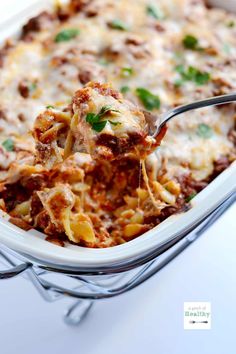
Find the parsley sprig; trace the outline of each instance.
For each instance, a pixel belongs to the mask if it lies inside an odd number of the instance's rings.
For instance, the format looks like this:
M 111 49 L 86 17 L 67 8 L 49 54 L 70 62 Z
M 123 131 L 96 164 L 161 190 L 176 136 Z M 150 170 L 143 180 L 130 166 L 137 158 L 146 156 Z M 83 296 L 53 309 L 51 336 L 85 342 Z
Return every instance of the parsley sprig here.
M 129 29 L 127 25 L 128 24 L 126 24 L 122 21 L 118 19 L 114 19 L 113 21 L 109 22 L 109 24 L 108 24 L 110 28 L 122 31 L 127 31 Z
M 134 71 L 132 67 L 123 67 L 121 70 L 121 76 L 124 77 L 129 77 L 133 75 L 134 73 Z
M 103 106 L 99 112 L 100 113 L 94 114 L 96 113 L 88 113 L 86 117 L 86 122 L 90 124 L 93 130 L 94 130 L 97 132 L 101 132 L 105 127 L 107 123 L 108 122 L 113 125 L 115 126 L 122 123 L 118 122 L 116 122 L 109 120 L 101 120 L 107 113 L 111 112 L 115 112 L 119 113 L 119 110 L 114 109 L 113 110 L 111 106 Z
M 192 193 L 188 196 L 185 198 L 185 201 L 188 203 L 198 194 L 194 192 Z
M 208 139 L 212 137 L 213 133 L 213 132 L 212 128 L 208 125 L 204 123 L 200 123 L 198 126 L 197 131 L 197 135 L 203 138 L 204 139 Z
M 160 108 L 160 100 L 159 96 L 153 94 L 149 91 L 146 89 L 141 87 L 136 89 L 136 93 L 139 98 L 143 104 L 145 108 L 149 110 L 158 109 Z
M 14 150 L 14 141 L 10 138 L 6 139 L 6 140 L 2 142 L 2 146 L 4 147 L 6 151 L 10 151 L 9 152 Z
M 146 11 L 147 15 L 151 16 L 152 17 L 157 20 L 160 20 L 164 18 L 164 16 L 161 10 L 155 6 L 151 4 L 149 4 L 148 6 L 147 4 Z
M 176 65 L 175 71 L 176 71 L 180 74 L 180 78 L 176 80 L 175 84 L 176 86 L 180 86 L 186 81 L 192 81 L 196 83 L 196 84 L 200 86 L 205 84 L 209 82 L 210 78 L 210 74 L 207 72 L 201 71 L 194 67 L 190 66 L 187 68 L 186 68 L 182 65 L 178 65 L 177 67 Z
M 130 91 L 130 87 L 125 85 L 126 86 L 122 86 L 120 89 L 120 92 L 124 94 Z
M 197 38 L 194 36 L 190 34 L 188 34 L 183 38 L 182 42 L 184 46 L 186 49 L 202 51 L 204 49 L 199 46 L 199 42 Z
M 65 42 L 66 42 L 78 36 L 80 32 L 79 29 L 73 28 L 68 28 L 63 30 L 56 35 L 54 40 L 56 43 Z

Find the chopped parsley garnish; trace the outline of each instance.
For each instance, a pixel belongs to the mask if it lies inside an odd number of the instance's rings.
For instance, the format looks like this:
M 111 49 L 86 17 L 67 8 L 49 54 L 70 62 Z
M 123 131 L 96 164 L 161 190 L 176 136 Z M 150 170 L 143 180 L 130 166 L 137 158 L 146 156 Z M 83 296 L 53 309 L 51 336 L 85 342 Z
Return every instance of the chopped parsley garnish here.
M 32 83 L 31 83 L 29 87 L 30 91 L 32 91 L 36 90 L 37 86 L 38 85 L 34 82 Z
M 109 123 L 115 126 L 122 124 L 119 122 L 114 122 L 110 120 L 108 120 Z
M 231 46 L 227 43 L 224 43 L 223 47 L 223 51 L 227 54 L 230 54 L 231 50 Z
M 163 14 L 156 6 L 150 4 L 148 5 L 147 5 L 146 9 L 146 13 L 150 16 L 158 20 L 163 19 L 164 15 Z
M 235 26 L 235 22 L 232 20 L 227 23 L 227 27 L 232 28 Z
M 183 65 L 179 65 L 175 67 L 175 71 L 181 74 L 184 74 L 185 72 L 184 66 Z
M 106 58 L 100 58 L 98 61 L 99 64 L 105 66 L 106 66 L 110 63 L 109 62 Z
M 127 31 L 128 30 L 128 26 L 122 21 L 118 19 L 116 19 L 112 21 L 109 24 L 109 25 L 111 28 L 123 31 Z
M 55 39 L 54 39 L 56 43 L 65 42 L 70 40 L 78 36 L 80 32 L 79 29 L 73 28 L 69 29 L 65 29 L 60 32 L 56 35 Z
M 107 123 L 108 122 L 112 124 L 113 125 L 117 125 L 122 123 L 118 122 L 114 122 L 109 120 L 105 120 L 101 121 L 101 117 L 102 118 L 109 112 L 119 112 L 118 110 L 114 109 L 113 110 L 111 106 L 103 106 L 98 114 L 92 113 L 88 113 L 86 117 L 86 122 L 90 124 L 93 127 L 91 128 L 97 132 L 101 132 L 105 127 Z
M 187 35 L 183 38 L 182 42 L 185 48 L 193 50 L 198 50 L 200 49 L 199 45 L 198 40 L 195 36 L 191 35 Z
M 107 120 L 102 121 L 96 122 L 95 122 L 91 124 L 94 131 L 95 130 L 96 132 L 100 132 L 105 128 L 107 121 Z
M 199 123 L 197 130 L 197 134 L 204 139 L 209 139 L 211 136 L 212 138 L 213 132 L 212 128 L 209 125 L 202 123 L 200 125 Z
M 191 194 L 185 198 L 185 201 L 188 203 L 198 194 L 196 193 L 195 192 Z
M 145 108 L 151 111 L 151 110 L 160 108 L 160 100 L 158 96 L 151 93 L 151 92 L 144 88 L 137 88 L 136 91 L 136 93 L 139 98 L 143 104 Z
M 131 67 L 124 67 L 121 69 L 121 73 L 123 77 L 128 77 L 132 75 L 133 75 L 134 71 Z
M 189 66 L 186 70 L 183 65 L 179 65 L 174 69 L 180 74 L 181 78 L 176 80 L 175 85 L 177 86 L 181 86 L 184 82 L 185 81 L 192 81 L 196 83 L 198 86 L 203 85 L 209 82 L 210 78 L 210 74 L 206 72 L 201 71 L 191 66 Z
M 5 149 L 5 150 L 9 151 L 9 152 L 14 150 L 14 143 L 12 139 L 10 138 L 6 139 L 3 143 L 2 141 L 2 145 Z
M 122 86 L 120 89 L 121 93 L 123 93 L 123 94 L 128 92 L 129 90 L 130 92 L 130 88 L 127 86 Z

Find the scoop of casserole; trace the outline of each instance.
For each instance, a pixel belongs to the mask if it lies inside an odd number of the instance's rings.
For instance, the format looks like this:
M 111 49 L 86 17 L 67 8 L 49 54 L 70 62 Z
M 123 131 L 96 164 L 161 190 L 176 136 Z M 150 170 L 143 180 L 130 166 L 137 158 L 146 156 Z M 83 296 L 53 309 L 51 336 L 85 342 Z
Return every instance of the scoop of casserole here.
M 44 112 L 38 116 L 34 124 L 33 135 L 36 141 L 37 161 L 45 165 L 49 168 L 67 158 L 71 153 L 84 151 L 88 153 L 96 160 L 112 160 L 122 158 L 127 155 L 142 159 L 152 152 L 159 144 L 164 135 L 164 130 L 155 140 L 149 133 L 149 126 L 146 116 L 142 110 L 129 101 L 124 99 L 122 95 L 117 91 L 113 89 L 110 85 L 91 82 L 84 87 L 75 92 L 70 105 L 65 111 L 59 111 L 50 107 Z

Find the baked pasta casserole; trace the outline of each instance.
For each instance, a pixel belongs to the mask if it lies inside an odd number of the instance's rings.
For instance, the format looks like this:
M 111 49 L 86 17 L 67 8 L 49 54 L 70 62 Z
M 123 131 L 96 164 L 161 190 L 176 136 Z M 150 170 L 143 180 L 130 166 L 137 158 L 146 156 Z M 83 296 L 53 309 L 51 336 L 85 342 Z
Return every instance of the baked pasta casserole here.
M 203 0 L 138 0 L 134 1 L 90 0 L 71 0 L 63 5 L 59 2 L 49 11 L 44 11 L 24 24 L 19 38 L 6 40 L 0 51 L 0 207 L 12 223 L 26 230 L 37 229 L 45 235 L 47 240 L 61 246 L 69 242 L 82 246 L 97 248 L 119 245 L 143 234 L 173 214 L 187 211 L 191 206 L 191 200 L 234 160 L 236 155 L 236 107 L 234 103 L 190 112 L 172 120 L 155 140 L 149 134 L 150 124 L 164 112 L 173 107 L 196 100 L 236 91 L 236 16 L 219 9 L 207 7 Z

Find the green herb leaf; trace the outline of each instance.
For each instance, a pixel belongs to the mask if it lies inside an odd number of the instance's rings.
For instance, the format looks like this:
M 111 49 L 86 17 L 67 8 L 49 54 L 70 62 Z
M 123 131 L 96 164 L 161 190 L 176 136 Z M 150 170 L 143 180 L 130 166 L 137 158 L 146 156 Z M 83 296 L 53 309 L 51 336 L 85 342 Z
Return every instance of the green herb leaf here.
M 106 114 L 106 113 L 110 111 L 111 112 L 115 112 L 119 113 L 121 111 L 112 108 L 112 107 L 108 105 L 109 106 L 103 106 L 100 111 L 99 113 L 100 117 L 101 117 Z
M 146 9 L 146 13 L 150 16 L 158 20 L 163 19 L 164 15 L 163 14 L 156 6 L 150 4 L 148 5 L 147 5 Z
M 151 92 L 144 88 L 137 88 L 136 91 L 136 93 L 139 98 L 142 102 L 146 109 L 150 110 L 150 111 L 154 109 L 159 109 L 160 107 L 160 100 L 158 96 L 151 93 Z
M 37 84 L 34 82 L 30 84 L 32 85 L 29 86 L 30 91 L 34 91 L 37 87 Z
M 188 70 L 187 75 L 189 79 L 189 80 L 194 81 L 198 85 L 203 85 L 209 81 L 210 77 L 209 73 L 200 71 L 197 69 L 193 67 L 189 67 Z
M 98 61 L 99 64 L 103 66 L 107 66 L 109 63 L 109 61 L 105 58 L 100 58 Z
M 98 131 L 96 132 L 100 132 L 105 128 L 107 121 L 108 120 L 103 120 L 105 121 L 101 121 L 93 123 L 92 126 L 93 130 Z
M 213 133 L 213 132 L 212 128 L 209 125 L 202 123 L 200 125 L 199 123 L 197 130 L 197 134 L 201 137 L 205 139 L 207 139 L 211 137 L 212 137 Z
M 65 29 L 60 32 L 56 35 L 55 39 L 54 39 L 56 43 L 65 42 L 70 40 L 76 37 L 80 33 L 79 29 L 72 28 L 70 29 Z
M 97 122 L 101 119 L 100 118 L 99 114 L 92 113 L 88 113 L 86 117 L 86 122 L 87 122 L 92 125 L 92 124 Z
M 195 36 L 191 35 L 186 35 L 183 39 L 183 41 L 182 41 L 185 48 L 195 50 L 199 49 L 198 44 L 198 40 Z
M 228 43 L 224 43 L 223 47 L 223 51 L 227 54 L 230 54 L 231 52 L 231 47 Z
M 51 105 L 49 105 L 45 107 L 47 108 L 45 109 L 54 109 L 55 107 Z
M 120 89 L 121 93 L 125 94 L 126 93 L 131 90 L 130 89 L 128 86 L 122 86 Z
M 175 71 L 181 74 L 184 74 L 185 73 L 185 69 L 183 65 L 178 65 L 175 67 Z
M 183 79 L 179 78 L 180 79 L 175 80 L 174 85 L 177 87 L 181 87 L 183 85 L 184 81 Z
M 232 20 L 227 23 L 227 27 L 232 28 L 235 26 L 235 22 Z
M 120 123 L 122 122 L 113 122 L 115 121 L 108 120 L 109 123 L 115 126 L 122 124 Z
M 128 27 L 125 23 L 118 19 L 114 19 L 116 20 L 111 21 L 109 24 L 110 27 L 114 29 L 125 31 L 129 30 L 128 29 Z
M 182 81 L 181 84 L 185 81 L 192 81 L 196 83 L 198 86 L 203 85 L 207 83 L 210 79 L 210 74 L 206 72 L 203 72 L 191 66 L 186 69 L 185 69 L 183 65 L 178 65 L 175 69 L 181 76 Z
M 203 85 L 209 82 L 210 78 L 210 74 L 206 72 L 200 72 L 196 73 L 196 74 L 194 78 L 194 82 L 195 81 L 197 85 Z
M 185 201 L 188 203 L 198 194 L 196 193 L 195 192 L 191 194 L 185 198 Z
M 121 69 L 121 73 L 123 77 L 128 77 L 132 75 L 133 75 L 134 71 L 131 67 L 125 67 Z
M 107 120 L 105 120 L 101 121 L 101 118 L 107 114 L 109 112 L 119 112 L 119 110 L 114 109 L 113 110 L 111 106 L 103 106 L 99 112 L 98 114 L 92 113 L 88 113 L 86 116 L 86 122 L 88 122 L 92 127 L 92 129 L 98 132 L 101 132 L 104 128 L 106 126 Z M 122 123 L 117 122 L 113 122 L 109 120 L 110 123 L 114 125 L 120 124 Z
M 5 149 L 5 150 L 9 151 L 9 152 L 14 150 L 14 143 L 12 139 L 10 138 L 6 139 L 3 143 L 2 141 L 2 145 Z

